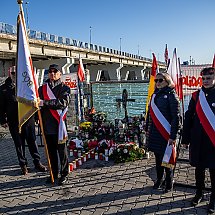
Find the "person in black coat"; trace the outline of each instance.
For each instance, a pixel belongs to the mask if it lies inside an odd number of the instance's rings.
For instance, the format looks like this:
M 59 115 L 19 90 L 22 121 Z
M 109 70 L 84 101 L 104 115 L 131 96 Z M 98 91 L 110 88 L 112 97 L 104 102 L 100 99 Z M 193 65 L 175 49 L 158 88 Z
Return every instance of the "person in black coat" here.
M 215 192 L 215 69 L 211 67 L 209 68 L 204 68 L 201 73 L 202 77 L 203 84 L 201 89 L 193 93 L 191 99 L 189 103 L 188 109 L 185 114 L 185 119 L 183 127 L 182 144 L 185 145 L 189 145 L 190 157 L 190 164 L 195 167 L 196 193 L 196 194 L 192 201 L 192 205 L 196 206 L 203 198 L 203 191 L 205 187 L 205 169 L 209 168 L 212 189 L 209 206 L 209 212 L 214 213 Z M 201 109 L 198 102 L 200 102 L 200 95 L 206 99 L 202 104 L 203 112 L 198 112 Z M 208 113 L 207 109 L 211 110 L 211 116 L 203 118 L 204 113 Z M 208 118 L 211 120 L 207 126 L 204 125 Z M 212 130 L 208 125 L 211 124 Z M 209 106 L 206 109 L 206 103 Z M 211 129 L 211 133 L 207 133 L 210 131 Z
M 168 73 L 157 73 L 155 80 L 156 87 L 152 98 L 154 97 L 154 102 L 161 113 L 171 126 L 170 131 L 170 136 L 166 139 L 158 128 L 157 123 L 152 120 L 152 115 L 151 104 L 150 102 L 149 110 L 147 116 L 145 129 L 147 138 L 146 139 L 146 143 L 148 150 L 154 152 L 156 164 L 157 179 L 153 187 L 155 189 L 160 189 L 163 182 L 164 170 L 166 174 L 165 181 L 166 185 L 165 192 L 171 191 L 173 184 L 173 171 L 169 168 L 161 166 L 163 158 L 167 144 L 175 144 L 177 136 L 179 130 L 180 120 L 180 109 L 179 100 L 176 93 L 174 89 L 174 84 L 171 78 Z
M 53 173 L 54 179 L 58 181 L 58 185 L 62 185 L 66 182 L 68 173 L 68 166 L 69 168 L 67 149 L 66 144 L 66 140 L 59 143 L 59 128 L 60 124 L 56 116 L 56 112 L 53 111 L 64 111 L 68 106 L 70 102 L 71 97 L 70 92 L 70 88 L 64 84 L 61 80 L 61 72 L 58 65 L 52 64 L 49 68 L 49 72 L 48 74 L 49 78 L 44 85 L 39 88 L 40 104 L 43 124 L 45 137 L 46 138 L 47 146 L 51 164 L 52 171 Z M 53 94 L 54 98 L 49 99 L 45 97 L 46 91 L 44 91 L 44 87 L 48 87 Z M 59 155 L 61 167 L 61 171 L 60 172 L 61 176 L 58 180 L 58 155 Z M 48 182 L 51 182 L 51 179 L 49 177 Z
M 1 126 L 5 128 L 9 127 L 10 132 L 16 148 L 16 151 L 20 167 L 23 175 L 26 175 L 28 173 L 27 164 L 27 160 L 25 156 L 25 140 L 27 142 L 31 156 L 32 156 L 35 167 L 38 171 L 43 172 L 47 170 L 45 166 L 41 164 L 40 160 L 40 156 L 37 145 L 36 141 L 35 130 L 35 120 L 33 116 L 27 120 L 24 124 L 21 129 L 21 133 L 19 133 L 18 122 L 18 103 L 16 99 L 15 92 L 15 72 L 11 72 L 11 76 L 6 79 L 4 84 L 0 86 L 0 122 Z

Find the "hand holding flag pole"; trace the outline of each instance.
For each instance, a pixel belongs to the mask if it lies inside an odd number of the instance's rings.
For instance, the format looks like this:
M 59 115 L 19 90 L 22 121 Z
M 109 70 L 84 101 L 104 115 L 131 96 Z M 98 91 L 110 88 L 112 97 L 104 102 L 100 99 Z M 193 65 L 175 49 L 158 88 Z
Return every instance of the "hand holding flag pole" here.
M 40 101 L 39 97 L 37 84 L 34 72 L 29 46 L 27 34 L 23 10 L 22 6 L 23 0 L 16 0 L 20 7 L 20 14 L 18 15 L 17 32 L 17 46 L 16 75 L 16 95 L 18 103 L 18 109 L 19 129 L 21 132 L 21 126 L 34 114 L 38 111 L 39 120 L 46 154 L 52 183 L 54 183 L 54 179 L 51 167 L 46 140 L 44 135 L 44 131 L 42 121 L 41 113 L 39 109 L 39 101 Z

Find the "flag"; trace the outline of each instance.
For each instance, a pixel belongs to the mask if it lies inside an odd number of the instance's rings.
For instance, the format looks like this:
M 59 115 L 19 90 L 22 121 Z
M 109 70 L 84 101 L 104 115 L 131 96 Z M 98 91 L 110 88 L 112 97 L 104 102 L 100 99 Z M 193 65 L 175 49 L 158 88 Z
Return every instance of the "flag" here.
M 168 65 L 168 59 L 169 61 L 168 54 L 167 44 L 166 44 L 164 56 L 166 65 Z
M 212 67 L 215 68 L 215 55 L 214 53 L 213 64 L 212 62 Z
M 163 166 L 167 168 L 174 169 L 174 168 L 176 164 L 176 147 L 173 143 L 172 145 L 167 144 L 167 146 L 165 150 L 164 156 L 163 157 L 161 166 Z
M 155 79 L 158 68 L 158 67 L 155 55 L 156 54 L 152 53 L 153 57 L 151 72 L 149 84 L 148 91 L 148 96 L 146 102 L 146 115 L 148 111 L 148 104 L 150 100 L 155 88 L 155 84 L 154 79 Z
M 85 79 L 84 73 L 84 69 L 81 57 L 79 61 L 78 71 L 78 75 L 80 82 L 83 82 Z
M 21 132 L 21 127 L 38 109 L 37 104 L 39 96 L 38 95 L 38 89 L 33 68 L 29 47 L 26 30 L 24 18 L 24 17 L 22 10 L 18 16 L 17 29 L 17 53 L 16 76 L 16 95 L 18 103 L 18 111 L 19 129 Z
M 183 96 L 182 83 L 182 77 L 180 69 L 179 59 L 177 58 L 176 49 L 176 47 L 173 52 L 173 56 L 171 61 L 170 62 L 169 66 L 167 70 L 167 72 L 171 77 L 175 85 L 176 92 L 181 100 Z

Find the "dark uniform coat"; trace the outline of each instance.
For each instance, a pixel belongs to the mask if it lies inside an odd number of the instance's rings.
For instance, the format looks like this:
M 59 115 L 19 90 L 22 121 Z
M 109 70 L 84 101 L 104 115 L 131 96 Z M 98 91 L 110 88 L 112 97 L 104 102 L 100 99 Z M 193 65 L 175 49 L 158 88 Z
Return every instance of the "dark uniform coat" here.
M 18 103 L 16 99 L 15 90 L 15 86 L 12 82 L 12 78 L 8 77 L 3 85 L 0 86 L 0 123 L 3 124 L 8 123 L 8 124 L 18 128 Z
M 158 108 L 163 115 L 170 124 L 171 125 L 170 138 L 171 139 L 175 140 L 176 139 L 179 128 L 180 122 L 180 111 L 179 100 L 175 92 L 175 90 L 169 87 L 165 87 L 161 89 L 156 89 L 154 93 L 156 94 L 155 99 L 155 103 Z M 157 129 L 151 118 L 150 109 L 147 116 L 146 125 L 146 129 L 145 129 L 148 134 L 147 139 L 147 144 L 149 151 L 159 154 L 160 154 L 162 157 L 164 153 L 167 145 L 167 142 Z
M 51 83 L 48 78 L 47 82 L 49 86 L 56 98 L 57 99 L 48 100 L 44 100 L 44 105 L 41 110 L 42 117 L 43 121 L 44 130 L 45 134 L 58 134 L 58 122 L 52 115 L 49 109 L 58 110 L 64 110 L 69 104 L 71 98 L 70 93 L 70 88 L 63 83 L 60 79 Z M 39 95 L 40 99 L 44 99 L 42 91 L 42 85 L 39 89 Z
M 197 114 L 196 111 L 196 106 L 198 99 L 199 92 L 195 93 L 194 93 L 191 99 L 189 104 L 188 109 L 185 114 L 185 119 L 183 129 L 182 144 L 190 144 L 189 151 L 190 149 L 190 164 L 195 167 L 210 168 L 215 168 L 215 148 L 212 143 L 201 124 Z M 206 99 L 213 113 L 215 114 L 215 87 L 208 89 L 202 87 L 203 92 L 205 93 Z

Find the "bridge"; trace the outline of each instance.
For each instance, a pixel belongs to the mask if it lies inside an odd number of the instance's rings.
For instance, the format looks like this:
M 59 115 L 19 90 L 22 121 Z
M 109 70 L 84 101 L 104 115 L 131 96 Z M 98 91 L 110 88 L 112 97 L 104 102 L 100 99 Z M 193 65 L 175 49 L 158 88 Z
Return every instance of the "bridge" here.
M 134 80 L 139 81 L 148 80 L 150 70 L 152 65 L 152 61 L 151 59 L 106 47 L 94 44 L 91 44 L 74 39 L 67 38 L 33 30 L 28 30 L 28 33 L 30 49 L 34 66 L 37 72 L 43 73 L 51 63 L 58 63 L 62 68 L 63 73 L 77 72 L 77 66 L 79 62 L 79 58 L 82 58 L 85 69 L 89 70 L 90 76 L 90 81 L 125 81 Z M 16 26 L 15 26 L 0 22 L 0 76 L 4 76 L 7 75 L 8 68 L 15 65 L 17 38 Z M 166 65 L 162 62 L 158 62 L 159 70 L 166 70 Z

